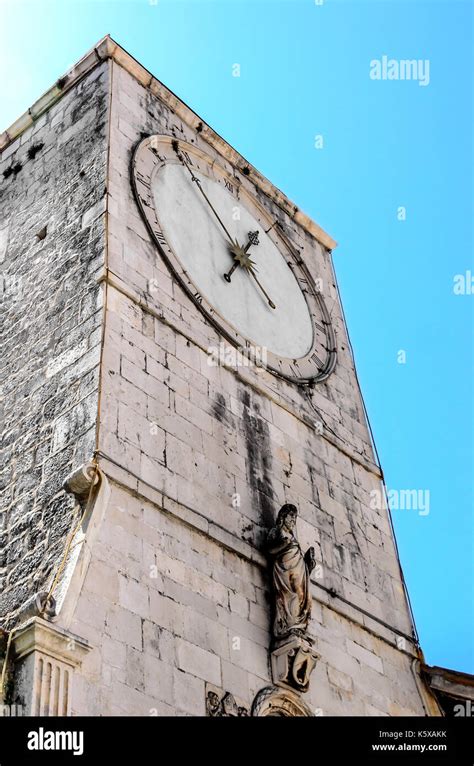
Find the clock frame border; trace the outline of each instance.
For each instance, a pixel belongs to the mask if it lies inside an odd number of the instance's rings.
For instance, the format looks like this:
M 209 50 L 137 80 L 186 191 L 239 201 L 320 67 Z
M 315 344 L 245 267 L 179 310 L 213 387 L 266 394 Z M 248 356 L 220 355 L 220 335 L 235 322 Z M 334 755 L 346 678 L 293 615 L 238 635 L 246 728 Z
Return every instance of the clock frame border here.
M 151 189 L 152 177 L 158 166 L 167 161 L 180 161 L 179 152 L 194 156 L 213 169 L 217 168 L 221 177 L 236 185 L 268 223 L 269 228 L 266 232 L 272 240 L 290 268 L 306 301 L 313 326 L 313 341 L 310 351 L 303 357 L 296 359 L 279 356 L 266 349 L 267 362 L 253 362 L 279 377 L 296 384 L 313 384 L 325 381 L 334 370 L 337 359 L 335 335 L 325 301 L 305 263 L 277 220 L 273 220 L 270 214 L 261 204 L 255 195 L 247 189 L 244 180 L 235 175 L 236 170 L 232 165 L 232 173 L 225 166 L 229 162 L 222 158 L 218 161 L 197 146 L 168 134 L 151 134 L 140 139 L 134 148 L 131 160 L 131 183 L 137 206 L 155 245 L 171 273 L 191 300 L 219 334 L 241 353 L 252 361 L 251 349 L 258 345 L 241 334 L 229 321 L 224 318 L 200 292 L 166 238 L 156 212 Z M 314 360 L 318 329 L 326 338 L 326 357 L 321 367 Z M 164 157 L 159 152 L 165 148 L 167 152 Z

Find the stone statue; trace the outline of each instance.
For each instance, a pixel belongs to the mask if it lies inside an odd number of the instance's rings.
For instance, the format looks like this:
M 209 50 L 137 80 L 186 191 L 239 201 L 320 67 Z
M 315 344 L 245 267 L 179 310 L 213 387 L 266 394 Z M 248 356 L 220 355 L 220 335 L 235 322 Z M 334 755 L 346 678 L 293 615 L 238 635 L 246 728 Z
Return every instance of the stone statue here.
M 273 561 L 273 582 L 275 601 L 275 613 L 273 629 L 274 639 L 278 641 L 290 636 L 305 636 L 311 612 L 310 574 L 315 565 L 314 547 L 310 547 L 303 556 L 303 554 L 295 533 L 297 509 L 294 505 L 286 504 L 279 511 L 275 526 L 269 531 L 267 539 L 267 549 Z

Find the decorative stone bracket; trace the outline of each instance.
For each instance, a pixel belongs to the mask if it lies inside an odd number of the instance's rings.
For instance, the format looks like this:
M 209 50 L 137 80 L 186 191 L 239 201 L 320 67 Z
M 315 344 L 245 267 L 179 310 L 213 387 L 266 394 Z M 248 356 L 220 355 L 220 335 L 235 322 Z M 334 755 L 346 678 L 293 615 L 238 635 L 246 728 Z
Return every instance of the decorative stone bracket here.
M 25 602 L 20 611 L 18 618 L 18 623 L 25 623 L 35 617 L 42 617 L 49 621 L 55 621 L 57 617 L 56 599 L 46 591 L 40 591 L 33 595 Z
M 35 617 L 15 632 L 12 639 L 14 690 L 15 702 L 22 705 L 25 715 L 56 716 L 69 716 L 71 712 L 71 702 L 75 668 L 79 668 L 84 657 L 91 648 L 87 641 L 39 617 Z
M 296 690 L 303 693 L 308 691 L 311 674 L 320 656 L 314 651 L 312 639 L 307 635 L 303 636 L 293 635 L 287 640 L 280 643 L 271 653 L 271 664 L 273 681 L 275 685 Z
M 97 467 L 91 462 L 82 466 L 67 477 L 63 486 L 66 492 L 74 495 L 81 508 L 85 508 L 87 501 L 94 487 L 99 484 L 100 476 Z
M 68 476 L 63 485 L 64 490 L 73 496 L 81 509 L 83 515 L 81 527 L 77 530 L 65 568 L 55 590 L 56 608 L 56 613 L 61 615 L 61 624 L 68 628 L 71 623 L 90 560 L 92 547 L 99 533 L 102 521 L 110 496 L 110 486 L 105 475 L 99 466 L 90 461 L 81 466 Z

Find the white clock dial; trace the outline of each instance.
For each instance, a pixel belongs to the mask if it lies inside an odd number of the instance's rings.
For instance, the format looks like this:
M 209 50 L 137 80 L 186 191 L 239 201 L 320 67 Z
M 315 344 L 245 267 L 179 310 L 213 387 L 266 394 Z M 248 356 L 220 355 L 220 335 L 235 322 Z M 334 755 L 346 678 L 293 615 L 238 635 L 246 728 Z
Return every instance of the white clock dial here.
M 298 283 L 279 250 L 264 230 L 264 223 L 256 218 L 242 203 L 233 198 L 222 184 L 193 169 L 194 174 L 232 237 L 244 245 L 248 240 L 248 232 L 258 231 L 259 244 L 248 249 L 259 279 L 276 307 L 272 309 L 257 284 L 244 268 L 237 268 L 228 283 L 224 277 L 233 264 L 226 235 L 187 170 L 179 161 L 158 166 L 151 180 L 153 199 L 166 238 L 202 296 L 244 336 L 255 344 L 279 356 L 297 358 L 304 357 L 311 349 L 313 338 L 313 327 L 309 309 Z
M 134 151 L 132 181 L 138 204 L 151 234 L 174 276 L 199 308 L 224 337 L 248 355 L 266 359 L 266 366 L 273 372 L 295 382 L 319 381 L 326 379 L 335 366 L 336 356 L 334 335 L 326 306 L 305 263 L 278 224 L 261 205 L 255 192 L 224 160 L 220 163 L 193 145 L 163 134 L 143 139 Z

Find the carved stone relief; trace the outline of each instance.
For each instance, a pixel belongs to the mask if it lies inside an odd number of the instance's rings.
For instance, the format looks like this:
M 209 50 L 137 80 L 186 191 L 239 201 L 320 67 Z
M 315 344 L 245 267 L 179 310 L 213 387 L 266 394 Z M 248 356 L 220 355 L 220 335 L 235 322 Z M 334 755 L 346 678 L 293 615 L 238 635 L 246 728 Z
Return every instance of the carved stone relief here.
M 249 716 L 248 705 L 237 699 L 230 693 L 206 683 L 206 711 L 208 716 L 215 717 L 236 717 Z
M 288 689 L 283 689 L 276 686 L 269 686 L 260 690 L 257 694 L 252 704 L 251 715 L 257 717 L 312 717 L 313 713 L 307 704 L 303 702 L 299 694 Z

